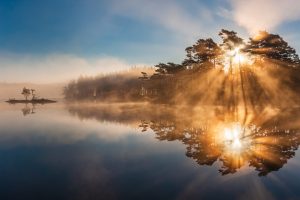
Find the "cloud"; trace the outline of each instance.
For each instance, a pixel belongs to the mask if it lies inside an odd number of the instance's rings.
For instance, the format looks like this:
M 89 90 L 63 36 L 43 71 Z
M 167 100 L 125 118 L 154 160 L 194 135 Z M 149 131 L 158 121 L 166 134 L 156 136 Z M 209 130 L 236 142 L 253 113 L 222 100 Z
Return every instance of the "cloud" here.
M 118 1 L 113 3 L 114 14 L 118 14 L 124 16 L 131 17 L 137 20 L 150 22 L 170 31 L 174 33 L 174 35 L 182 37 L 193 38 L 193 39 L 201 33 L 202 35 L 207 29 L 204 24 L 213 20 L 213 16 L 211 11 L 204 6 L 195 1 L 189 1 L 188 5 L 192 7 L 192 9 L 185 7 L 186 2 L 183 4 L 176 1 L 166 0 L 162 1 L 158 0 L 130 0 L 126 1 Z
M 300 1 L 298 0 L 249 0 L 245 1 L 237 0 L 229 0 L 231 5 L 233 14 L 231 15 L 237 24 L 247 29 L 249 33 L 253 34 L 254 33 L 260 30 L 264 30 L 271 31 L 280 25 L 285 22 L 294 21 L 300 20 Z
M 0 80 L 6 82 L 31 82 L 40 83 L 63 82 L 78 78 L 80 75 L 87 76 L 94 76 L 101 73 L 107 73 L 119 71 L 128 69 L 135 66 L 147 66 L 144 64 L 138 64 L 129 63 L 121 59 L 113 57 L 107 57 L 107 56 L 96 58 L 89 58 L 89 59 L 72 55 L 65 54 L 53 54 L 44 56 L 20 55 L 0 55 L 1 71 Z

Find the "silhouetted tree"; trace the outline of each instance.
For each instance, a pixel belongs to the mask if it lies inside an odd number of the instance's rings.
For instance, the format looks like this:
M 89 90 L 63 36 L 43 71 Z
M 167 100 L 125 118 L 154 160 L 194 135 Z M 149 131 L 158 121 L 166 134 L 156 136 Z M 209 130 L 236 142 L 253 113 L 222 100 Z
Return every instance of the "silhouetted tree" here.
M 149 78 L 147 73 L 145 72 L 141 72 L 142 76 L 138 78 L 141 80 L 148 80 Z
M 183 61 L 183 65 L 186 66 L 191 66 L 195 64 L 196 64 L 200 65 L 204 63 L 211 62 L 215 65 L 216 58 L 219 54 L 220 56 L 221 51 L 220 47 L 210 38 L 208 39 L 199 39 L 193 46 L 189 47 L 186 48 L 186 54 L 187 58 Z
M 230 72 L 232 69 L 232 61 L 234 54 L 231 52 L 233 51 L 237 48 L 239 48 L 239 51 L 243 51 L 242 47 L 243 49 L 244 42 L 242 38 L 238 37 L 237 33 L 233 31 L 230 31 L 223 29 L 219 32 L 219 35 L 222 39 L 223 43 L 222 41 L 221 48 L 224 50 L 222 51 L 229 52 L 229 56 L 230 58 L 229 62 L 230 68 Z M 225 54 L 227 53 L 223 53 Z
M 175 64 L 170 62 L 166 64 L 164 63 L 160 63 L 157 65 L 155 65 L 156 69 L 156 73 L 163 75 L 172 74 L 174 74 L 183 70 L 184 70 L 184 67 L 182 65 L 178 64 Z
M 259 55 L 259 56 L 274 60 L 281 61 L 290 66 L 299 66 L 300 62 L 299 57 L 296 52 L 294 48 L 290 47 L 287 42 L 283 40 L 283 38 L 276 34 L 271 34 L 265 31 L 261 31 L 258 35 L 252 38 L 251 37 L 249 43 L 247 46 L 247 51 L 254 55 Z
M 21 94 L 24 95 L 25 99 L 28 100 L 28 98 L 31 94 L 31 93 L 30 89 L 28 89 L 25 87 L 24 87 Z
M 223 29 L 219 32 L 219 36 L 222 38 L 222 42 L 221 47 L 225 50 L 232 50 L 239 46 L 244 45 L 244 42 L 242 38 L 238 37 L 237 33 L 233 31 L 230 31 Z

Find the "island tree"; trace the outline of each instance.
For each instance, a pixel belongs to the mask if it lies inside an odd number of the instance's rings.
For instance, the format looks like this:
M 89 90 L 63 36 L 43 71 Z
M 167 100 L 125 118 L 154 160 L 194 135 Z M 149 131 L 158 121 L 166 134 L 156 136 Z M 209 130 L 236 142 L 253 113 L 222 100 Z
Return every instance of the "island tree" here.
M 25 98 L 27 102 L 28 98 L 31 94 L 31 93 L 30 89 L 28 89 L 25 87 L 24 87 L 21 94 L 25 97 Z

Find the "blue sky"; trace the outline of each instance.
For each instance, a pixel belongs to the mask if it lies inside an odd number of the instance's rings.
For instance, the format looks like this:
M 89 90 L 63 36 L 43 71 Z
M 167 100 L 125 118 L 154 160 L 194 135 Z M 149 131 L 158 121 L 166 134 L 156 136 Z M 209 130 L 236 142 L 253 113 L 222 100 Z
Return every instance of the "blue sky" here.
M 275 0 L 267 0 L 263 3 L 259 0 L 238 1 L 238 0 L 143 0 L 0 0 L 0 70 L 4 72 L 0 74 L 0 81 L 12 82 L 21 81 L 31 81 L 42 82 L 46 80 L 53 81 L 62 81 L 65 74 L 67 79 L 83 74 L 91 75 L 102 72 L 108 72 L 127 68 L 134 65 L 151 65 L 156 63 L 169 61 L 180 62 L 185 54 L 184 49 L 198 39 L 211 37 L 218 41 L 217 33 L 222 28 L 236 30 L 242 37 L 247 38 L 253 32 L 252 28 L 266 29 L 271 32 L 279 33 L 300 52 L 300 13 L 300 6 L 298 0 L 287 0 L 280 3 Z M 60 78 L 55 79 L 56 74 L 61 74 Z M 74 73 L 67 73 L 72 69 Z

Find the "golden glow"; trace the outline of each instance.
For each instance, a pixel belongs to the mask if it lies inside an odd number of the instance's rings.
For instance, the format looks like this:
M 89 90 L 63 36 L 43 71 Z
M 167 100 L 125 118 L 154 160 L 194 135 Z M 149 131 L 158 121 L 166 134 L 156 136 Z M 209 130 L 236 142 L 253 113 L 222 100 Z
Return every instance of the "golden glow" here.
M 245 64 L 250 65 L 252 64 L 252 61 L 250 57 L 245 53 L 241 52 L 241 50 L 243 47 L 244 46 L 240 46 L 233 49 L 234 50 L 226 51 L 225 56 L 225 60 L 223 64 L 223 69 L 226 75 L 227 74 L 228 74 L 231 68 L 232 72 L 233 72 L 240 68 L 244 66 Z
M 138 126 L 141 131 L 147 133 L 151 129 L 155 134 L 157 139 L 161 141 L 180 141 L 186 148 L 186 156 L 193 159 L 200 165 L 207 165 L 211 166 L 215 163 L 221 164 L 219 170 L 223 175 L 235 173 L 239 170 L 243 170 L 249 167 L 256 170 L 260 176 L 266 175 L 272 171 L 278 170 L 286 164 L 288 160 L 294 157 L 300 143 L 299 126 L 299 119 L 293 116 L 300 116 L 300 109 L 285 110 L 284 113 L 277 109 L 271 107 L 267 107 L 257 110 L 248 110 L 247 114 L 248 118 L 244 121 L 243 114 L 236 114 L 230 113 L 225 107 L 197 106 L 192 109 L 190 106 L 178 106 L 170 107 L 144 103 L 129 103 L 115 104 L 111 105 L 99 103 L 100 104 L 72 104 L 68 105 L 68 109 L 72 115 L 75 115 L 81 119 L 86 119 L 90 118 L 100 120 L 108 119 L 134 127 Z M 124 119 L 124 113 L 127 113 L 128 118 Z M 290 125 L 294 129 L 287 129 Z M 140 120 L 144 118 L 148 120 Z
M 247 129 L 242 127 L 239 123 L 233 123 L 224 127 L 222 131 L 224 131 L 222 133 L 223 137 L 221 137 L 222 141 L 220 142 L 223 142 L 225 147 L 224 150 L 227 152 L 239 152 L 244 148 L 246 148 L 248 144 L 248 139 L 247 141 L 243 139 L 243 137 L 247 132 L 245 131 L 249 131 Z
M 240 52 L 240 48 L 236 48 L 234 51 L 233 62 L 236 64 L 240 64 L 245 63 L 247 58 L 246 57 L 243 53 Z

